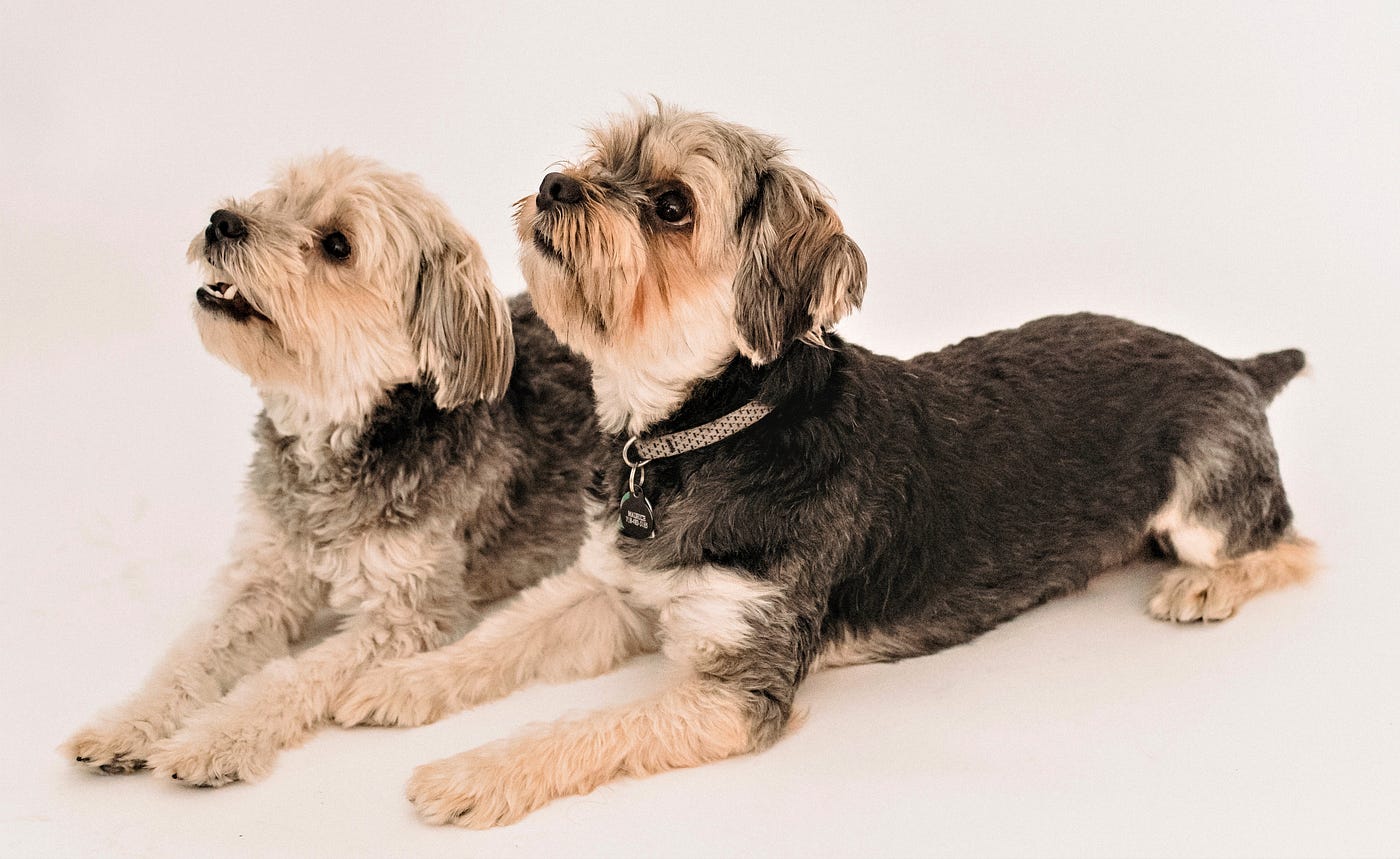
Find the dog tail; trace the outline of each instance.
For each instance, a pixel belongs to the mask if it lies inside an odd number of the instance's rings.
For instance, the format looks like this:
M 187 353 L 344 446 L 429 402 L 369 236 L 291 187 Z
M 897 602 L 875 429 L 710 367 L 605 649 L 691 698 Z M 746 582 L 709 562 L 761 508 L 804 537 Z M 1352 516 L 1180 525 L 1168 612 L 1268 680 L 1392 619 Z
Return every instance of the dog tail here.
M 1281 351 L 1262 354 L 1251 358 L 1238 360 L 1234 362 L 1238 368 L 1255 381 L 1267 401 L 1271 401 L 1291 379 L 1295 377 L 1306 365 L 1305 353 L 1297 349 L 1287 349 Z

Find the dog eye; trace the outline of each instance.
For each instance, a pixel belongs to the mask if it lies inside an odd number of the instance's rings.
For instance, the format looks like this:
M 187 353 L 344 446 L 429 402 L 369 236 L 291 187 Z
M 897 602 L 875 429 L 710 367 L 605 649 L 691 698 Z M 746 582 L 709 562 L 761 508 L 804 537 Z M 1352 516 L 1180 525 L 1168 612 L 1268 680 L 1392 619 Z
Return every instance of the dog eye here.
M 346 236 L 342 232 L 336 231 L 328 234 L 321 241 L 322 246 L 327 255 L 338 260 L 343 260 L 349 257 L 352 248 Z
M 656 197 L 654 205 L 656 215 L 660 220 L 669 224 L 678 226 L 688 222 L 691 215 L 690 202 L 683 192 L 673 189 L 665 192 Z

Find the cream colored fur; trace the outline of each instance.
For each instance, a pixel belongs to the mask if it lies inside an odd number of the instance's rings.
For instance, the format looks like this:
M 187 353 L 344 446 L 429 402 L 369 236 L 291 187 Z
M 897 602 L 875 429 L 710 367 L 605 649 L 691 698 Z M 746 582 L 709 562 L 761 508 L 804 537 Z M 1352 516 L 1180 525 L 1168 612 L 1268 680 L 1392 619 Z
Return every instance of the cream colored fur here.
M 585 792 L 620 775 L 641 775 L 711 761 L 750 750 L 753 743 L 743 706 L 734 690 L 706 680 L 699 673 L 710 660 L 742 647 L 754 620 L 768 613 L 775 589 L 713 565 L 664 575 L 634 569 L 617 552 L 614 525 L 597 524 L 573 568 L 528 590 L 454 644 L 428 654 L 383 664 L 355 681 L 334 712 L 339 723 L 422 724 L 502 696 L 533 681 L 558 682 L 603 674 L 637 653 L 661 647 L 684 679 L 655 699 L 572 722 L 543 727 L 520 740 L 501 743 L 419 769 L 409 787 L 410 798 L 428 820 L 480 827 L 508 823 L 554 798 Z
M 358 442 L 371 412 L 397 383 L 431 379 L 443 409 L 502 394 L 514 354 L 509 318 L 473 241 L 415 178 L 343 153 L 331 153 L 289 166 L 271 187 L 248 200 L 225 203 L 245 215 L 249 233 L 236 249 L 210 247 L 201 233 L 189 248 L 207 283 L 231 283 L 263 317 L 238 318 L 197 305 L 196 320 L 207 349 L 249 375 L 277 432 L 291 438 L 285 456 L 307 484 L 341 486 L 330 464 Z M 378 660 L 437 647 L 474 616 L 478 604 L 513 588 L 485 573 L 468 586 L 462 527 L 493 477 L 483 472 L 480 486 L 465 488 L 444 511 L 418 511 L 411 524 L 366 528 L 355 498 L 331 491 L 296 500 L 301 518 L 291 529 L 256 491 L 248 493 L 231 563 L 222 575 L 225 595 L 211 617 L 190 630 L 165 658 L 136 695 L 68 740 L 63 750 L 79 763 L 111 774 L 145 768 L 190 784 L 215 785 L 265 775 L 279 749 L 297 743 L 328 715 L 331 705 L 352 678 Z M 289 646 L 301 639 L 313 614 L 325 605 L 345 615 L 338 632 L 293 656 Z M 345 232 L 354 248 L 348 260 L 330 259 L 320 245 L 328 228 Z

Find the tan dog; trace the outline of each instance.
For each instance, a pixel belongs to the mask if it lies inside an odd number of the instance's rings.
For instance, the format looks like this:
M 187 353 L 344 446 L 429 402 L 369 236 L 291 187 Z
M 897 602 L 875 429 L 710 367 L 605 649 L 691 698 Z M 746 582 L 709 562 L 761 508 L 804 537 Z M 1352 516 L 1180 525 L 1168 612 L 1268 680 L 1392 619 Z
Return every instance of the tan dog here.
M 376 659 L 436 648 L 477 618 L 477 608 L 559 569 L 575 556 L 582 533 L 582 493 L 596 440 L 585 364 L 562 348 L 521 298 L 508 311 L 473 240 L 417 179 L 343 152 L 295 163 L 269 188 L 246 200 L 225 202 L 190 245 L 190 257 L 205 273 L 194 313 L 207 349 L 249 376 L 264 402 L 247 497 L 221 609 L 174 648 L 135 697 L 67 742 L 64 751 L 82 765 L 111 774 L 146 768 L 189 785 L 213 786 L 264 775 L 280 749 L 301 740 L 326 714 L 339 691 Z M 288 651 L 323 607 L 344 616 L 338 631 L 294 656 Z

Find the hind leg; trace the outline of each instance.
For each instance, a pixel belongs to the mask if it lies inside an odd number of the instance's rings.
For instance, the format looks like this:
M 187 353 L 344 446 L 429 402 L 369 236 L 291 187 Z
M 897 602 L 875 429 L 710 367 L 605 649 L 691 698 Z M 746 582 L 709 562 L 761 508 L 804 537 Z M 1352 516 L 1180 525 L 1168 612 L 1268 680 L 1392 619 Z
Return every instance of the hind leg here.
M 1244 602 L 1263 591 L 1301 582 L 1307 578 L 1315 566 L 1313 542 L 1294 533 L 1282 537 L 1271 547 L 1250 552 L 1235 558 L 1204 564 L 1185 564 L 1165 573 L 1148 605 L 1149 614 L 1159 619 L 1180 622 L 1224 620 L 1234 615 Z
M 1181 622 L 1222 620 L 1232 616 L 1243 603 L 1260 592 L 1304 581 L 1315 567 L 1314 543 L 1296 534 L 1291 525 L 1292 516 L 1278 472 L 1277 459 L 1261 411 L 1251 420 L 1238 420 L 1221 427 L 1176 464 L 1172 497 L 1148 526 L 1181 565 L 1165 574 L 1148 604 L 1148 613 L 1159 619 Z

